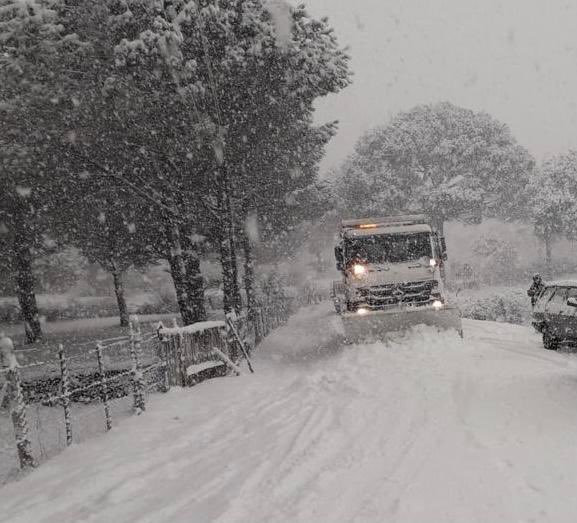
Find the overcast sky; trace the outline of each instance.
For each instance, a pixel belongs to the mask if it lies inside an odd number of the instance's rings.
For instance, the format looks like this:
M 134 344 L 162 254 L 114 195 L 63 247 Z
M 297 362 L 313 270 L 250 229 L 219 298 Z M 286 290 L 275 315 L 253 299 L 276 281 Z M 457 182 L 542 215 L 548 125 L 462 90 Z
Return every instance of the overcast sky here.
M 318 107 L 319 120 L 338 119 L 341 123 L 339 133 L 328 147 L 328 155 L 323 166 L 325 170 L 338 163 L 351 152 L 356 140 L 367 129 L 386 122 L 392 115 L 420 103 L 446 100 L 475 110 L 484 110 L 509 125 L 517 139 L 539 160 L 577 146 L 577 0 L 303 0 L 311 13 L 318 17 L 327 15 L 343 46 L 349 46 L 354 74 L 354 84 L 344 91 L 321 102 Z

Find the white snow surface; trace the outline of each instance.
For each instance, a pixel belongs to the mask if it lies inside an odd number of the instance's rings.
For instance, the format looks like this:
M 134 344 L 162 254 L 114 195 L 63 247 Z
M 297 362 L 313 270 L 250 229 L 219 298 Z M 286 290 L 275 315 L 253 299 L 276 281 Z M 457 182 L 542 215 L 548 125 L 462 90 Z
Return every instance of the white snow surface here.
M 577 360 L 573 354 L 551 353 L 541 348 L 538 336 L 528 328 L 487 322 L 464 321 L 465 339 L 423 327 L 387 342 L 354 346 L 339 343 L 339 324 L 327 304 L 305 309 L 263 342 L 254 361 L 257 374 L 213 380 L 187 390 L 178 389 L 151 398 L 146 414 L 128 419 L 110 433 L 70 448 L 29 475 L 0 489 L 0 521 L 18 522 L 102 521 L 259 523 L 264 522 L 572 522 L 577 521 Z

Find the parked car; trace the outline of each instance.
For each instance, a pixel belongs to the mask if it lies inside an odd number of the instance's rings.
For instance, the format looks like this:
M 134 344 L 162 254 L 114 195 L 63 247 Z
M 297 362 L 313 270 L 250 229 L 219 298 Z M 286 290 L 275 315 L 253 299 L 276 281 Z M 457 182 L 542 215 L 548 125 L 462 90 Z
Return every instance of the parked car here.
M 542 333 L 544 348 L 548 350 L 557 350 L 560 344 L 577 343 L 577 280 L 575 281 L 554 282 L 546 284 L 538 297 L 533 309 L 532 324 L 538 332 Z

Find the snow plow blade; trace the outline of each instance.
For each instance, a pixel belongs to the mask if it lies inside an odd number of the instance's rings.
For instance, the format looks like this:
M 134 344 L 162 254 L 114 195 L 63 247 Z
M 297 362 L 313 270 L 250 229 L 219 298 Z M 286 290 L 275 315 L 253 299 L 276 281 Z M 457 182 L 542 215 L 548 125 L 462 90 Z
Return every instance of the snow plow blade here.
M 370 311 L 363 314 L 347 312 L 341 315 L 344 329 L 345 340 L 350 343 L 356 343 L 362 341 L 376 341 L 386 339 L 390 334 L 406 331 L 417 325 L 427 325 L 436 327 L 440 330 L 455 330 L 462 338 L 462 325 L 460 309 L 451 307 L 446 307 L 440 310 L 436 310 L 431 308 L 411 310 Z

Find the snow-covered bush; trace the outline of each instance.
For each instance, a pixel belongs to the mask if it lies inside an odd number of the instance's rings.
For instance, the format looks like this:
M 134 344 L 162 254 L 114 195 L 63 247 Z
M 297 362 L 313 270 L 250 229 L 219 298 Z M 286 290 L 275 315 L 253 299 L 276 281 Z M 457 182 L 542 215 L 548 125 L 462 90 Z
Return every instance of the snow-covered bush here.
M 458 294 L 454 300 L 461 310 L 464 318 L 480 320 L 503 322 L 515 324 L 525 324 L 529 322 L 531 313 L 530 302 L 524 289 L 520 288 L 491 288 L 493 289 L 476 292 Z

